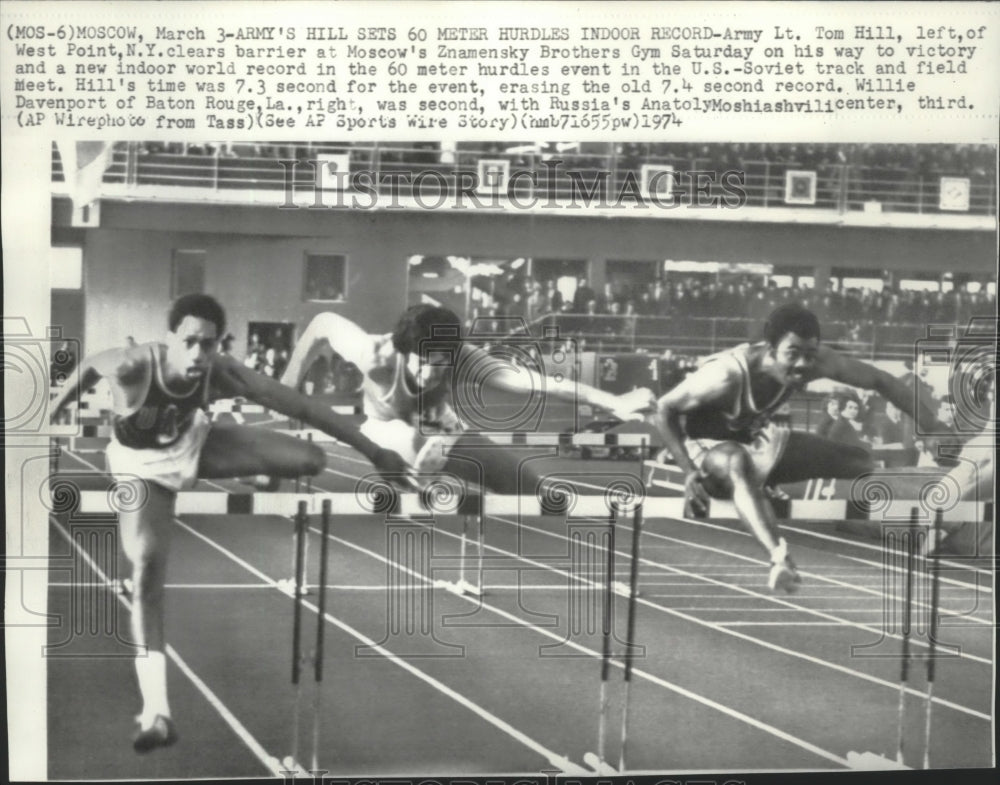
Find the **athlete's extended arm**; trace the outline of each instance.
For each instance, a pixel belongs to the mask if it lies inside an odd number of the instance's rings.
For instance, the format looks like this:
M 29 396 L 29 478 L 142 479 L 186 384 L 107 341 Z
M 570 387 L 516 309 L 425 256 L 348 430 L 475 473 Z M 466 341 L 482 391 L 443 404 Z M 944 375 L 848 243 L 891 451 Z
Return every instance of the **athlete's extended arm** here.
M 115 348 L 84 358 L 68 380 L 63 384 L 58 395 L 50 404 L 50 420 L 55 422 L 60 413 L 71 403 L 79 398 L 80 394 L 91 388 L 102 378 L 108 378 L 120 384 L 126 385 L 141 378 L 146 369 L 146 354 L 123 348 Z
M 373 463 L 381 472 L 397 475 L 406 474 L 410 468 L 396 452 L 382 448 L 363 434 L 349 419 L 335 413 L 329 406 L 309 398 L 292 388 L 244 367 L 230 357 L 217 356 L 213 361 L 212 374 L 213 393 L 218 397 L 244 397 L 287 416 L 304 422 L 355 448 Z
M 891 402 L 899 409 L 913 418 L 922 427 L 918 429 L 918 433 L 938 428 L 936 413 L 929 408 L 916 392 L 899 380 L 878 368 L 840 353 L 826 346 L 821 346 L 818 353 L 816 371 L 819 375 L 851 386 L 874 391 Z
M 689 456 L 685 447 L 686 438 L 681 423 L 682 415 L 707 406 L 718 406 L 733 395 L 738 378 L 724 363 L 716 362 L 706 365 L 690 374 L 676 386 L 659 399 L 657 406 L 656 422 L 666 447 L 685 475 L 685 487 L 688 497 L 701 514 L 707 512 L 710 499 L 708 493 L 698 480 L 701 474 Z
M 464 344 L 461 351 L 466 355 L 461 358 L 460 367 L 465 378 L 488 384 L 499 389 L 516 392 L 529 393 L 542 391 L 561 400 L 586 404 L 609 412 L 621 420 L 633 419 L 637 415 L 652 409 L 655 398 L 650 390 L 641 388 L 619 396 L 599 390 L 585 383 L 564 378 L 560 379 L 544 375 L 525 367 L 517 366 L 494 357 L 481 348 Z
M 302 382 L 314 359 L 327 347 L 359 367 L 363 373 L 367 371 L 366 364 L 370 358 L 373 338 L 353 322 L 335 313 L 325 312 L 314 317 L 298 341 L 281 378 L 281 384 L 297 389 Z

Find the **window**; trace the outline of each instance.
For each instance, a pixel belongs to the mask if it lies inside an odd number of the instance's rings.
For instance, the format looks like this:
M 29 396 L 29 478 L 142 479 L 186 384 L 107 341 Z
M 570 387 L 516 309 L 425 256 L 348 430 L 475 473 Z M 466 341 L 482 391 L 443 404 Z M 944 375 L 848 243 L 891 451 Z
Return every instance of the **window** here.
M 866 289 L 881 292 L 884 287 L 884 282 L 882 278 L 862 277 L 845 277 L 841 279 L 841 285 L 843 289 Z
M 171 294 L 172 300 L 188 294 L 204 293 L 205 261 L 206 253 L 202 250 L 175 250 L 173 254 L 171 288 Z
M 304 290 L 303 297 L 304 301 L 322 301 L 331 302 L 342 301 L 346 298 L 347 278 L 346 272 L 347 264 L 347 257 L 339 254 L 324 254 L 306 253 L 305 258 Z
M 938 280 L 918 279 L 900 279 L 898 283 L 899 289 L 903 291 L 918 291 L 937 292 L 940 288 L 940 284 Z

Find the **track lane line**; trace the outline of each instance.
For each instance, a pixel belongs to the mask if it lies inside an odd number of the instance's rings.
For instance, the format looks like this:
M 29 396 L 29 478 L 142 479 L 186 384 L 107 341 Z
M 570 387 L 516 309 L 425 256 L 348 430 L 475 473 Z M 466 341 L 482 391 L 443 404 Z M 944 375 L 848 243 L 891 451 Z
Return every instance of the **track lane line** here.
M 633 667 L 632 673 L 666 689 L 747 724 L 828 760 L 845 766 L 849 765 L 846 759 L 760 720 L 673 683 L 640 668 Z M 465 595 L 457 595 L 464 601 L 496 614 L 519 626 L 571 647 L 595 659 L 601 659 L 602 653 L 531 623 L 509 612 L 492 605 L 479 597 L 472 598 Z M 414 577 L 432 586 L 434 580 L 405 565 L 387 558 L 381 554 L 331 534 L 327 534 L 329 539 Z M 625 664 L 613 659 L 610 664 L 622 670 Z M 578 577 L 577 579 L 599 588 L 597 584 Z M 322 532 L 310 527 L 310 531 L 322 537 Z M 458 537 L 442 530 L 441 534 Z M 530 563 L 524 556 L 519 558 Z
M 377 652 L 391 662 L 463 706 L 525 746 L 544 757 L 550 764 L 558 766 L 567 774 L 584 775 L 592 772 L 571 762 L 533 739 L 489 711 L 408 662 L 343 621 L 326 612 L 324 619 Z M 176 523 L 237 564 L 263 580 L 269 581 L 277 588 L 276 583 L 255 567 L 220 544 L 174 517 Z M 318 614 L 319 608 L 308 600 L 303 600 L 303 606 Z M 310 532 L 322 534 L 312 527 L 309 527 Z M 327 535 L 335 541 L 341 541 L 333 535 Z
M 235 734 L 255 756 L 269 774 L 275 777 L 283 777 L 281 765 L 276 757 L 270 755 L 251 733 L 186 662 L 170 644 L 165 644 L 165 653 L 203 696 Z M 91 557 L 70 535 L 56 518 L 54 514 L 50 514 L 49 518 L 65 540 L 77 551 L 92 570 L 104 579 L 107 585 L 111 585 L 111 581 Z M 131 613 L 132 605 L 124 596 L 118 595 L 117 600 Z
M 638 602 L 658 611 L 739 639 L 861 679 L 898 691 L 898 684 L 847 667 L 840 664 L 787 648 L 718 624 L 689 615 L 639 597 Z M 971 708 L 934 696 L 932 702 L 981 719 L 991 720 L 990 716 Z M 673 568 L 669 566 L 643 559 L 646 564 L 660 570 L 668 569 L 675 574 L 683 575 L 695 582 L 690 585 L 705 585 L 706 579 L 702 576 Z M 734 585 L 708 579 L 708 583 L 730 590 L 746 593 L 749 597 L 771 600 L 776 599 Z M 866 625 L 852 623 L 835 617 L 832 622 L 839 626 L 853 626 L 871 632 L 880 633 L 884 632 Z M 561 537 L 550 532 L 506 519 L 490 516 L 505 523 L 530 528 L 547 536 Z M 328 468 L 329 473 L 357 481 L 365 478 Z M 524 560 L 523 556 L 487 545 L 488 549 Z M 965 658 L 992 664 L 989 660 L 964 654 Z M 726 527 L 709 524 L 730 533 L 742 534 Z M 922 692 L 906 687 L 909 694 L 923 696 Z M 559 570 L 546 565 L 539 566 L 562 575 Z M 712 549 L 727 556 L 738 556 L 730 552 Z M 686 541 L 666 538 L 687 545 L 696 545 Z M 685 523 L 704 523 L 697 522 L 681 519 Z M 798 608 L 807 613 L 808 609 Z M 626 556 L 619 551 L 618 556 Z M 743 558 L 754 562 L 748 557 Z
M 833 670 L 879 685 L 898 693 L 899 684 L 848 667 L 843 665 L 792 649 L 725 627 L 718 626 L 715 622 L 701 619 L 646 600 L 640 596 L 638 602 L 658 611 L 751 643 Z M 992 721 L 992 716 L 934 695 L 932 702 L 987 721 Z M 695 582 L 690 585 L 705 585 L 706 580 L 697 574 L 671 568 L 642 558 L 640 563 L 646 563 L 660 570 L 669 569 L 675 574 L 682 575 Z M 708 584 L 746 594 L 749 598 L 775 599 L 735 585 L 709 579 Z M 550 537 L 569 539 L 564 536 L 518 522 L 496 516 L 490 517 L 510 525 L 527 527 Z M 834 617 L 831 621 L 840 626 L 854 626 L 866 631 L 884 634 L 881 630 L 866 625 L 856 624 Z M 501 553 L 505 556 L 525 560 L 524 556 L 486 544 L 486 549 Z M 966 654 L 965 658 L 993 665 L 992 661 Z M 917 696 L 924 696 L 923 692 L 907 686 L 906 693 Z M 540 564 L 543 568 L 565 576 L 569 575 L 548 565 Z M 357 476 L 331 470 L 335 473 L 356 480 L 364 479 Z M 623 557 L 628 556 L 617 550 L 616 555 Z M 589 546 L 601 550 L 601 546 Z M 913 642 L 919 644 L 919 640 Z

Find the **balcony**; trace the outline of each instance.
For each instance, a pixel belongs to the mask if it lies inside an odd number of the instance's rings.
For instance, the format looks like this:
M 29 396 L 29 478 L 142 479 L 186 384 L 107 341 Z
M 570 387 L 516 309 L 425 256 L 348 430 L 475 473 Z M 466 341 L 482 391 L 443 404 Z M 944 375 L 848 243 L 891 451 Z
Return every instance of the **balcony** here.
M 128 142 L 116 143 L 102 181 L 104 198 L 139 198 L 253 203 L 261 198 L 290 204 L 333 203 L 333 192 L 368 187 L 381 198 L 402 200 L 397 206 L 421 208 L 464 192 L 467 205 L 473 191 L 481 201 L 501 209 L 506 205 L 557 206 L 618 214 L 683 217 L 690 209 L 635 210 L 637 195 L 647 199 L 643 177 L 668 167 L 676 173 L 706 172 L 702 199 L 734 201 L 734 183 L 722 184 L 720 162 L 701 157 L 604 153 L 557 152 L 511 152 L 520 148 L 465 144 L 446 150 L 436 144 L 330 143 L 234 143 L 203 145 Z M 995 173 L 951 168 L 921 173 L 906 168 L 845 163 L 808 165 L 786 160 L 780 162 L 743 160 L 734 170 L 742 173 L 743 210 L 697 210 L 698 218 L 904 226 L 934 226 L 996 230 L 997 194 Z M 498 199 L 475 189 L 485 161 L 505 170 Z M 340 180 L 318 172 L 311 162 L 332 155 L 342 165 Z M 804 180 L 808 194 L 790 199 L 788 173 L 815 172 Z M 943 176 L 969 181 L 957 194 L 941 194 Z M 61 160 L 53 145 L 52 182 L 66 183 Z M 694 191 L 687 174 L 674 184 L 674 193 Z

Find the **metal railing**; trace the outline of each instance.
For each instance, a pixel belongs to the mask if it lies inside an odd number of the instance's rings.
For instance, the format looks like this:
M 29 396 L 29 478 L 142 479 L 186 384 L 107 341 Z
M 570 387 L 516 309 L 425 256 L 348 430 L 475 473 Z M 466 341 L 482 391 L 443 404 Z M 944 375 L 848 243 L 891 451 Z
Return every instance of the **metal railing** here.
M 733 198 L 733 184 L 724 185 L 719 165 L 706 158 L 656 155 L 505 152 L 492 146 L 461 145 L 445 151 L 433 144 L 328 143 L 310 142 L 198 145 L 161 143 L 117 142 L 103 182 L 135 186 L 185 187 L 221 191 L 250 190 L 290 190 L 297 196 L 313 194 L 317 188 L 317 171 L 309 162 L 324 154 L 348 155 L 350 176 L 366 178 L 380 195 L 420 196 L 431 199 L 469 190 L 480 160 L 506 161 L 511 171 L 532 173 L 509 180 L 508 195 L 523 201 L 550 199 L 586 206 L 588 194 L 597 182 L 606 206 L 620 199 L 627 204 L 641 187 L 643 165 L 670 166 L 677 172 L 715 172 L 705 180 L 707 198 Z M 967 214 L 997 216 L 997 189 L 995 173 L 946 171 L 917 173 L 903 168 L 842 164 L 805 165 L 793 162 L 745 161 L 732 169 L 742 172 L 746 206 L 821 210 L 841 213 L 870 211 L 925 214 L 954 213 L 941 207 L 940 176 L 961 176 L 970 179 Z M 811 205 L 786 203 L 786 173 L 795 170 L 816 171 L 815 200 Z M 61 161 L 53 145 L 52 178 L 55 183 L 65 181 Z M 682 177 L 676 187 L 691 193 L 692 183 Z M 596 196 L 589 204 L 602 204 Z
M 646 352 L 659 355 L 668 350 L 677 355 L 701 356 L 735 346 L 748 341 L 760 340 L 761 321 L 757 319 L 712 317 L 676 317 L 561 314 L 541 316 L 530 324 L 531 335 L 556 334 L 562 339 L 573 338 L 580 350 L 604 352 Z M 887 324 L 869 323 L 859 328 L 857 324 L 823 320 L 824 342 L 854 356 L 869 360 L 912 359 L 916 342 L 926 335 L 926 324 Z

